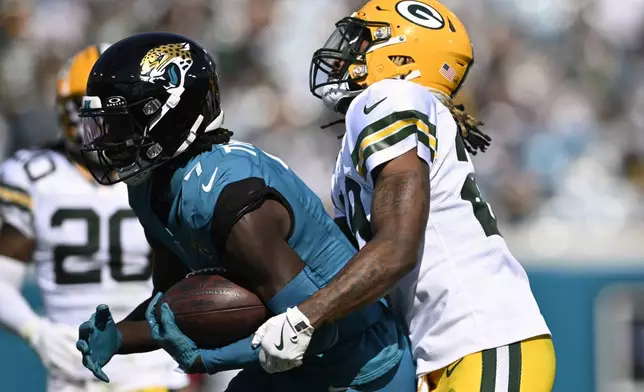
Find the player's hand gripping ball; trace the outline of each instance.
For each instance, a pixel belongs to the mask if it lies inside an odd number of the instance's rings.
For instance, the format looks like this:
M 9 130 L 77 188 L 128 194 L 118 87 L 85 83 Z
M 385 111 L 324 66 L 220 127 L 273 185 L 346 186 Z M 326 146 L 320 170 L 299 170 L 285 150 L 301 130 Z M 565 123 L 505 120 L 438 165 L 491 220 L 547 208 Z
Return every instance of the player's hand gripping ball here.
M 193 341 L 182 332 L 176 324 L 175 316 L 167 303 L 160 304 L 160 316 L 158 322 L 156 316 L 156 308 L 163 295 L 162 293 L 157 293 L 148 306 L 146 313 L 146 319 L 150 328 L 152 339 L 163 349 L 178 363 L 180 368 L 186 372 L 190 372 L 197 359 L 201 355 L 201 351 Z
M 195 368 L 195 362 L 202 353 L 201 349 L 218 349 L 251 335 L 267 318 L 268 310 L 256 295 L 222 276 L 203 273 L 191 274 L 178 282 L 162 295 L 157 294 L 146 310 L 146 318 L 156 342 L 170 354 L 179 364 L 181 369 L 187 372 L 197 371 L 201 368 Z

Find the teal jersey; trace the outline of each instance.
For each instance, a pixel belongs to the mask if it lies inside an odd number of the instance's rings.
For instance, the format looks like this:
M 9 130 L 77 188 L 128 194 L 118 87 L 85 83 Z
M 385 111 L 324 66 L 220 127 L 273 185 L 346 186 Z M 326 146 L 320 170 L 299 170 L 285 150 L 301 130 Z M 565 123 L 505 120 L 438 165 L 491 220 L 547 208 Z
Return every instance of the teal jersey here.
M 285 287 L 266 304 L 271 312 L 278 314 L 300 303 L 329 282 L 352 258 L 356 250 L 324 209 L 321 201 L 287 165 L 279 159 L 249 144 L 236 142 L 221 145 L 214 145 L 211 150 L 197 155 L 175 171 L 168 185 L 169 214 L 161 219 L 153 211 L 150 204 L 153 178 L 137 186 L 129 187 L 130 203 L 148 234 L 174 252 L 188 268 L 194 271 L 224 266 L 221 255 L 229 231 L 241 216 L 257 208 L 267 199 L 277 200 L 288 209 L 292 223 L 288 243 L 305 264 L 305 268 Z M 307 377 L 325 377 L 331 380 L 335 379 L 343 385 L 360 385 L 375 380 L 395 367 L 408 347 L 406 339 L 383 300 L 368 306 L 338 321 L 319 328 L 314 334 L 302 367 L 293 370 Z M 241 343 L 236 345 L 232 358 L 222 359 L 222 366 L 229 360 L 231 368 L 247 365 L 246 360 L 257 361 L 255 352 Z

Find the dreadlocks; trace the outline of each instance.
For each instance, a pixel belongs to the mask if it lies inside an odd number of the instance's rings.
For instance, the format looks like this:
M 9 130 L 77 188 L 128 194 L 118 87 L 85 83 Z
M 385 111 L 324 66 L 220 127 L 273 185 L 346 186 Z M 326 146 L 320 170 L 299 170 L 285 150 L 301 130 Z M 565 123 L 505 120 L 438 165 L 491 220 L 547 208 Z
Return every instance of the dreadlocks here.
M 227 129 L 223 128 L 219 128 L 208 132 L 198 134 L 196 140 L 188 147 L 184 153 L 173 159 L 167 164 L 157 170 L 157 176 L 165 176 L 169 178 L 177 168 L 185 164 L 196 155 L 212 150 L 213 145 L 218 144 L 224 144 L 229 142 L 233 133 Z
M 211 150 L 213 145 L 218 144 L 224 144 L 228 143 L 233 135 L 233 132 L 225 128 L 219 128 L 208 132 L 202 133 L 198 135 L 196 140 L 190 145 L 186 151 L 186 156 L 192 156 L 197 155 L 203 152 Z
M 440 92 L 432 90 L 438 98 L 450 111 L 457 125 L 458 131 L 464 142 L 465 147 L 470 154 L 476 155 L 478 151 L 485 152 L 491 143 L 491 137 L 479 129 L 478 127 L 484 125 L 483 122 L 468 114 L 465 110 L 462 104 L 456 105 L 451 98 Z

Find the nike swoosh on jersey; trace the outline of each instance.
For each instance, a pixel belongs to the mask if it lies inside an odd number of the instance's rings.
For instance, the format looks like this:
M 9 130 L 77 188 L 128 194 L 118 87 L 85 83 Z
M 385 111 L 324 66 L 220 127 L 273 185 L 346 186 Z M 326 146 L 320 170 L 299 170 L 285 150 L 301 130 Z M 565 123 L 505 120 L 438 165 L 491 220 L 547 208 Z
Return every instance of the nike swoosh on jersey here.
M 372 111 L 381 103 L 388 98 L 386 97 L 385 97 L 379 101 L 376 102 L 372 105 L 368 107 L 367 105 L 364 106 L 363 111 L 365 115 L 367 115 Z
M 212 190 L 213 183 L 218 171 L 218 167 L 217 166 L 211 177 L 207 185 L 203 185 L 202 183 L 202 189 L 203 191 L 208 193 L 209 192 Z

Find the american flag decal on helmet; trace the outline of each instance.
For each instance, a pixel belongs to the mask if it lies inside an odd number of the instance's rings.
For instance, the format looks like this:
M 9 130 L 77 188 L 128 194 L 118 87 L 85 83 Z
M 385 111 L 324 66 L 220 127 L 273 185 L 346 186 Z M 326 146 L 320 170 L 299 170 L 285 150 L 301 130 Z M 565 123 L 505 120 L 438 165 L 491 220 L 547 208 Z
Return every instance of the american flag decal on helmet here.
M 439 72 L 442 75 L 451 83 L 454 79 L 456 75 L 456 71 L 446 63 L 444 63 Z

